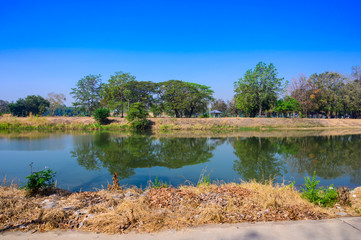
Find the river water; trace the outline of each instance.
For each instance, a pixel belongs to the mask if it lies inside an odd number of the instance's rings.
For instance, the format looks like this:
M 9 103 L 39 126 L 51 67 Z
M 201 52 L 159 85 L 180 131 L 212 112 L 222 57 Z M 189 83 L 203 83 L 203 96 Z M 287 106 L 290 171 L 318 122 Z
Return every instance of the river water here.
M 146 187 L 150 180 L 154 181 L 155 177 L 174 186 L 182 184 L 196 184 L 202 174 L 208 175 L 212 181 L 236 182 L 253 180 L 263 182 L 271 178 L 278 183 L 295 181 L 297 188 L 303 184 L 305 176 L 311 176 L 316 170 L 316 175 L 321 185 L 329 185 L 353 187 L 361 185 L 361 134 L 329 134 L 320 131 L 306 132 L 299 131 L 293 132 L 245 132 L 215 133 L 177 132 L 157 134 L 141 134 L 106 132 L 9 132 L 0 132 L 0 180 L 6 176 L 7 181 L 12 181 L 21 185 L 25 183 L 25 177 L 30 174 L 31 168 L 35 171 L 49 168 L 56 172 L 57 186 L 72 191 L 82 191 L 106 188 L 108 183 L 112 183 L 112 172 L 118 172 L 120 185 Z

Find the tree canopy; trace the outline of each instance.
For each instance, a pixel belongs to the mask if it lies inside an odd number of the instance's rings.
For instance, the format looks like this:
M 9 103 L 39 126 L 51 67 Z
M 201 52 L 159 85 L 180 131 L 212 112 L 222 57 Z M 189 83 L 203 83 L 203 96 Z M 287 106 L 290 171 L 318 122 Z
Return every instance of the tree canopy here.
M 202 113 L 206 111 L 208 103 L 213 100 L 213 91 L 208 86 L 176 80 L 168 80 L 170 81 L 161 82 L 159 85 L 159 92 L 160 98 L 165 107 L 165 110 L 170 113 L 175 115 L 176 117 L 180 117 L 184 116 L 189 117 L 196 113 Z
M 43 115 L 44 113 L 50 105 L 49 101 L 38 95 L 29 95 L 24 99 L 20 98 L 14 103 L 10 103 L 8 106 L 10 111 L 12 115 L 22 117 L 28 116 L 29 114 L 38 115 Z
M 235 84 L 236 102 L 238 108 L 243 111 L 248 115 L 254 117 L 258 112 L 258 116 L 262 116 L 263 110 L 268 109 L 275 105 L 277 99 L 280 94 L 284 89 L 283 78 L 277 78 L 278 73 L 276 68 L 272 63 L 268 65 L 262 62 L 259 62 L 254 69 L 247 70 L 243 77 L 238 80 Z
M 100 93 L 102 86 L 101 79 L 101 75 L 87 75 L 78 81 L 75 88 L 72 88 L 72 92 L 70 93 L 73 97 L 75 101 L 73 105 L 81 110 L 88 111 L 89 115 L 91 116 L 94 110 L 98 108 L 100 105 L 100 99 L 101 101 Z

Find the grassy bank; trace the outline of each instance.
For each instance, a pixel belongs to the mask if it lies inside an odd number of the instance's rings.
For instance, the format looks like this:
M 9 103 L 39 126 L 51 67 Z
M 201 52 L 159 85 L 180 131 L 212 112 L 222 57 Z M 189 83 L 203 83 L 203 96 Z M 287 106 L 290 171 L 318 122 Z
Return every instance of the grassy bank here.
M 157 131 L 180 130 L 262 130 L 285 129 L 361 129 L 361 119 L 295 119 L 273 118 L 186 118 L 149 118 L 151 129 Z M 129 130 L 130 128 L 126 119 L 117 117 L 109 118 L 109 124 L 105 125 L 101 125 L 90 117 L 28 117 L 24 118 L 12 117 L 0 117 L 0 129 L 19 129 L 30 130 L 35 129 L 64 130 Z
M 226 223 L 318 219 L 331 218 L 337 216 L 338 208 L 322 208 L 308 202 L 291 186 L 266 184 L 252 182 L 239 184 L 203 184 L 196 186 L 184 186 L 177 188 L 149 188 L 144 191 L 136 188 L 75 193 L 60 192 L 47 197 L 27 197 L 26 192 L 15 187 L 0 187 L 0 231 L 12 230 L 33 231 L 46 231 L 54 229 L 78 229 L 84 231 L 115 233 L 125 233 L 131 231 L 150 232 L 168 229 L 176 229 L 210 223 Z M 360 215 L 357 207 L 361 207 L 361 202 L 354 200 L 352 207 L 346 206 L 341 207 L 351 215 Z M 360 199 L 361 195 L 361 189 L 353 193 Z

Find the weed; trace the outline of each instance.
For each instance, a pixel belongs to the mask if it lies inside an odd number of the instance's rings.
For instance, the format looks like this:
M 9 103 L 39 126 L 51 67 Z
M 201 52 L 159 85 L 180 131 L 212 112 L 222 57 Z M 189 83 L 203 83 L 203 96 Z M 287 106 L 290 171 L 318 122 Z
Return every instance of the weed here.
M 361 209 L 360 209 L 356 207 L 355 208 L 355 212 L 359 214 L 361 214 Z
M 323 187 L 317 188 L 318 185 L 320 181 L 319 180 L 315 180 L 316 174 L 316 170 L 313 175 L 312 180 L 307 176 L 306 178 L 305 176 L 305 185 L 306 189 L 301 187 L 302 192 L 302 196 L 311 202 L 324 207 L 330 206 L 331 208 L 338 200 L 338 196 L 337 192 L 332 185 L 324 189 Z
M 154 189 L 155 188 L 167 188 L 168 186 L 167 182 L 166 181 L 162 182 L 164 181 L 158 179 L 158 177 L 157 175 L 154 181 L 154 183 L 152 183 Z
M 210 177 L 210 172 L 209 174 L 205 174 L 201 175 L 200 179 L 199 180 L 197 185 L 199 186 L 201 185 L 205 185 L 207 186 L 211 184 L 211 181 L 209 175 Z
M 53 186 L 54 186 L 54 178 L 56 173 L 54 172 L 50 169 L 46 169 L 37 172 L 33 172 L 28 176 L 25 178 L 29 180 L 28 181 L 24 187 L 28 192 L 30 196 L 34 195 L 38 193 L 42 190 L 44 190 Z

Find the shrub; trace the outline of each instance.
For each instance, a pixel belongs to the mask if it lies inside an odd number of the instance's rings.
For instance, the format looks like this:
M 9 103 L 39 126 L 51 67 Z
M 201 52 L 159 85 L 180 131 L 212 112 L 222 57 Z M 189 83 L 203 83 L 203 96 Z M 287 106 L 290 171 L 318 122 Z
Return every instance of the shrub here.
M 44 190 L 53 186 L 54 186 L 54 178 L 56 173 L 49 169 L 45 169 L 47 170 L 43 170 L 36 172 L 31 173 L 31 175 L 30 175 L 25 178 L 28 180 L 26 186 L 25 184 L 25 188 L 28 192 L 29 190 L 29 195 L 34 195 L 38 193 L 42 190 Z
M 146 128 L 149 122 L 147 119 L 147 118 L 149 114 L 144 104 L 139 102 L 138 102 L 130 105 L 130 108 L 126 118 L 130 123 L 132 128 L 139 130 L 142 130 Z
M 333 206 L 338 200 L 338 194 L 336 190 L 333 185 L 329 186 L 330 187 L 324 188 L 323 187 L 317 188 L 317 187 L 320 181 L 316 180 L 315 181 L 316 172 L 314 172 L 312 179 L 312 180 L 308 177 L 309 176 L 305 177 L 305 188 L 301 188 L 302 192 L 302 196 L 311 202 L 324 207 L 331 206 Z
M 110 115 L 110 110 L 105 108 L 99 108 L 94 111 L 94 119 L 101 124 L 104 124 L 109 120 L 107 119 Z

